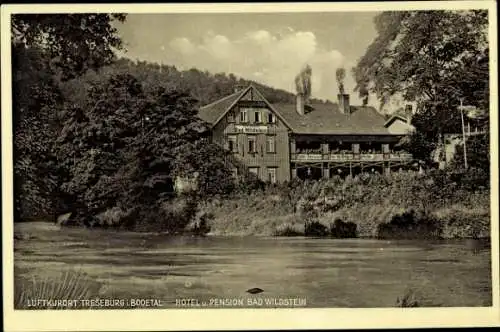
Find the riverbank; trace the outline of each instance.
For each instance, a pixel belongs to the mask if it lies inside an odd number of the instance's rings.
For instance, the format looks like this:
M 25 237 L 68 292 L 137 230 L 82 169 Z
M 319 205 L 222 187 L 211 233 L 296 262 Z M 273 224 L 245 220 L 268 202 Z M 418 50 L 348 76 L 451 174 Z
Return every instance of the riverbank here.
M 349 179 L 345 181 L 334 179 L 313 182 L 302 182 L 295 185 L 270 187 L 265 190 L 241 194 L 230 199 L 212 201 L 203 203 L 199 209 L 198 216 L 203 216 L 209 226 L 211 234 L 218 235 L 259 236 L 288 235 L 305 235 L 307 223 L 321 224 L 328 230 L 336 220 L 356 224 L 356 236 L 374 238 L 381 237 L 381 228 L 386 230 L 395 223 L 400 228 L 406 231 L 408 236 L 424 237 L 428 234 L 419 234 L 423 228 L 419 226 L 432 224 L 433 237 L 446 238 L 488 238 L 490 234 L 490 189 L 465 190 L 454 182 L 441 177 L 415 174 L 395 174 L 390 177 L 373 177 Z

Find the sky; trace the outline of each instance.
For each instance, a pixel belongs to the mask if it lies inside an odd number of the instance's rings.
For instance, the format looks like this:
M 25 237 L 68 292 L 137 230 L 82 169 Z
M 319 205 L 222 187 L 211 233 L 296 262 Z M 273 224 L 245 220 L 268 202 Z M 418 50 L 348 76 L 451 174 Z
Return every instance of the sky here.
M 354 81 L 350 70 L 356 63 L 376 36 L 373 20 L 377 12 L 322 12 L 302 13 L 235 13 L 213 14 L 197 13 L 153 14 L 129 14 L 125 23 L 117 25 L 118 31 L 124 41 L 127 52 L 123 55 L 130 58 L 172 65 L 180 69 L 196 68 L 214 73 L 223 72 L 295 93 L 294 78 L 307 63 L 312 69 L 312 97 L 336 101 L 338 89 L 335 77 L 336 69 L 342 67 L 346 69 L 347 75 L 345 83 L 346 93 L 351 94 L 351 104 L 361 104 L 361 100 L 354 91 Z M 376 102 L 372 97 L 370 104 Z

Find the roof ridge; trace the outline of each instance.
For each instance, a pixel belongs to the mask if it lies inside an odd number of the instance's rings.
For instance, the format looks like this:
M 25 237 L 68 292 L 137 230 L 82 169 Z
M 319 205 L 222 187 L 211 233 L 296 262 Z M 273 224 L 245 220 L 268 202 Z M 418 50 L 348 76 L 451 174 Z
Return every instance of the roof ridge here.
M 213 102 L 206 105 L 201 106 L 200 109 L 202 109 L 210 107 L 225 100 L 235 96 L 242 93 L 246 88 L 241 91 L 238 91 L 226 96 L 219 99 Z

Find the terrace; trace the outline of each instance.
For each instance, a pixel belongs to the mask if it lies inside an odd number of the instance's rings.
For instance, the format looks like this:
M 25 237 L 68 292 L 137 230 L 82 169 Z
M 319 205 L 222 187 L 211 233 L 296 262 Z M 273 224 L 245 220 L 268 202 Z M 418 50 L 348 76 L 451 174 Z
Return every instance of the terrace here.
M 412 154 L 405 152 L 381 153 L 375 153 L 361 152 L 357 154 L 350 152 L 334 153 L 322 154 L 321 152 L 311 153 L 292 153 L 291 158 L 292 161 L 311 161 L 318 162 L 316 161 L 333 162 L 346 162 L 353 161 L 351 162 L 368 161 L 408 161 L 412 160 Z
M 343 143 L 331 143 L 325 144 L 314 142 L 302 142 L 296 144 L 295 149 L 292 147 L 291 156 L 291 161 L 298 162 L 373 162 L 396 161 L 394 162 L 412 161 L 412 155 L 409 153 L 394 146 L 391 147 L 389 144 L 375 143 L 355 143 L 351 144 Z

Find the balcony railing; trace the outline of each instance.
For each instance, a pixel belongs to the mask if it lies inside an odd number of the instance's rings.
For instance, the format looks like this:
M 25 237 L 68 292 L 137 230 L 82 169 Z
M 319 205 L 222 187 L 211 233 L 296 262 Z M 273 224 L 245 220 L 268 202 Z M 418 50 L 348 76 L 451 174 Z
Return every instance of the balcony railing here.
M 328 154 L 314 153 L 296 153 L 291 156 L 291 160 L 304 161 L 336 161 L 340 162 L 353 161 L 407 161 L 412 160 L 412 155 L 408 153 L 392 153 L 388 154 L 378 153 L 364 153 L 358 154 L 348 153 L 338 154 L 332 153 Z
M 320 153 L 298 153 L 296 154 L 295 155 L 297 160 L 305 160 L 303 161 L 310 160 L 323 160 L 323 155 Z

